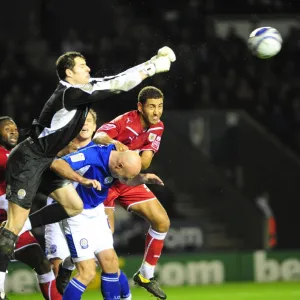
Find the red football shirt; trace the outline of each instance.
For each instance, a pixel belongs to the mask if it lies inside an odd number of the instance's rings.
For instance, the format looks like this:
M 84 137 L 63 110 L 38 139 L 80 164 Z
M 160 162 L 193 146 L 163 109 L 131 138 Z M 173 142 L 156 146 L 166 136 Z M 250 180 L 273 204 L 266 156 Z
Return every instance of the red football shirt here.
M 139 114 L 137 110 L 133 110 L 119 116 L 113 120 L 109 122 L 102 125 L 96 132 L 104 132 L 108 134 L 111 138 L 117 140 L 127 146 L 131 150 L 140 150 L 138 151 L 152 150 L 155 154 L 159 149 L 161 139 L 164 129 L 164 125 L 162 121 L 159 121 L 157 124 L 153 125 L 146 129 L 143 128 L 141 122 Z
M 9 151 L 4 148 L 0 146 L 0 196 L 6 194 L 6 189 L 5 172 L 6 166 L 8 158 L 10 151 Z

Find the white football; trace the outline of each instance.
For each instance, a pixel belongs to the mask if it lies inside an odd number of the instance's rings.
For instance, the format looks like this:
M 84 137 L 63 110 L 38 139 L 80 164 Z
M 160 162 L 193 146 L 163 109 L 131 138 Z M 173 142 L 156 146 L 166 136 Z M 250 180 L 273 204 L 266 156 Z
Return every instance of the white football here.
M 256 29 L 250 34 L 250 35 L 248 39 L 248 44 L 249 48 L 253 54 L 259 58 L 264 59 L 270 58 L 277 54 L 281 49 L 282 45 L 282 39 L 281 35 L 275 28 L 269 27 L 261 27 Z

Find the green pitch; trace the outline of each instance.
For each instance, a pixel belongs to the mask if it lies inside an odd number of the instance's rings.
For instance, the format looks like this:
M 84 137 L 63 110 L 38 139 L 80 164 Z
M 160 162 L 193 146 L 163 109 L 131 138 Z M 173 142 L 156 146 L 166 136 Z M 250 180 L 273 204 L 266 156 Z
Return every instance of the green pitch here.
M 175 287 L 170 287 L 164 289 L 168 296 L 168 300 L 215 300 L 291 300 L 300 300 L 300 283 L 296 282 L 288 283 L 280 282 L 278 283 L 272 283 L 268 284 L 256 283 L 227 284 L 221 285 L 197 286 Z M 144 290 L 140 288 L 132 288 L 133 300 L 154 300 L 155 298 L 150 295 Z M 34 294 L 29 295 L 8 295 L 10 300 L 34 300 L 43 299 L 42 295 Z M 94 291 L 87 291 L 82 298 L 83 300 L 98 299 L 102 299 L 100 292 Z

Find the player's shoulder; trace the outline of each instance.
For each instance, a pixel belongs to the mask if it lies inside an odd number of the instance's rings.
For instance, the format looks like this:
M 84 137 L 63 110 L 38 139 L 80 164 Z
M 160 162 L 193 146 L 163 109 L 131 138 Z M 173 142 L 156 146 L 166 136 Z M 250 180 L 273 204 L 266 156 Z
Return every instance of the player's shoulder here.
M 3 156 L 9 156 L 7 155 L 11 152 L 9 150 L 5 149 L 5 148 L 0 146 L 0 155 Z
M 114 150 L 116 149 L 114 144 L 104 145 L 99 144 L 95 144 L 91 146 L 90 147 L 90 148 L 95 149 L 98 151 L 103 152 L 111 152 L 109 151 Z
M 129 111 L 122 114 L 117 117 L 112 121 L 115 122 L 120 120 L 121 121 L 125 121 L 125 122 L 131 119 L 131 121 L 135 120 L 136 119 L 138 114 L 137 110 L 132 110 L 134 111 Z
M 138 116 L 137 110 L 132 110 L 134 111 L 129 111 L 122 114 L 118 116 L 111 121 L 105 124 L 117 124 L 115 123 L 121 124 L 125 124 L 135 122 Z

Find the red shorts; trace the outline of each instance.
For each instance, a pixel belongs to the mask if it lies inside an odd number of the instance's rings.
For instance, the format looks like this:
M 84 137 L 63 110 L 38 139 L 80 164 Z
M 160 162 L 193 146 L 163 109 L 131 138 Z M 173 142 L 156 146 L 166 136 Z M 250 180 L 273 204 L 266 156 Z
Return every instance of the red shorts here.
M 109 190 L 108 195 L 104 203 L 104 207 L 115 208 L 115 200 L 117 200 L 120 205 L 125 209 L 130 210 L 130 207 L 135 204 L 151 200 L 156 199 L 156 197 L 146 185 L 128 186 L 117 181 Z
M 32 234 L 30 231 L 26 231 L 20 235 L 17 242 L 15 247 L 15 251 L 16 251 L 22 248 L 26 247 L 30 245 L 37 244 L 39 245 L 38 241 L 36 239 Z

